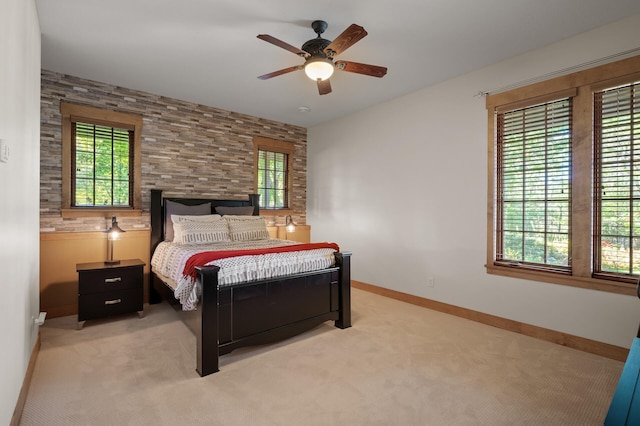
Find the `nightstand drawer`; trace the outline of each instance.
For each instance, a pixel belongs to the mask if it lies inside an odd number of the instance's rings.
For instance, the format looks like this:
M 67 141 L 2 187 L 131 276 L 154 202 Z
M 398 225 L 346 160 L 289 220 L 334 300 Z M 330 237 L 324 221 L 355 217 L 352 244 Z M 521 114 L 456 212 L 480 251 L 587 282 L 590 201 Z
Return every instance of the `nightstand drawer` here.
M 79 293 L 82 295 L 90 293 L 97 293 L 118 290 L 129 289 L 138 287 L 141 279 L 142 271 L 142 267 L 127 267 L 125 268 L 114 268 L 108 269 L 83 271 L 79 272 Z
M 143 310 L 143 298 L 142 287 L 131 289 L 79 295 L 79 302 L 78 321 L 114 315 Z

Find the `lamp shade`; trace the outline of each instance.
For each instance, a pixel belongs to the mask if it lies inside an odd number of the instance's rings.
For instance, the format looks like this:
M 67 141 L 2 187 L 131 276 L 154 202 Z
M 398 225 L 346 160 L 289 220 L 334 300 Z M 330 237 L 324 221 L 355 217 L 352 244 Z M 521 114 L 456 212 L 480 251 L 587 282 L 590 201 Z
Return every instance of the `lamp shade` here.
M 108 238 L 113 239 L 117 239 L 119 234 L 125 232 L 125 231 L 121 229 L 118 225 L 116 218 L 116 216 L 112 216 L 112 224 L 110 228 L 106 231 L 108 235 Z
M 315 57 L 312 57 L 306 61 L 304 68 L 306 75 L 311 79 L 315 81 L 320 80 L 325 80 L 331 77 L 334 71 L 334 66 L 331 60 L 325 57 L 319 56 Z

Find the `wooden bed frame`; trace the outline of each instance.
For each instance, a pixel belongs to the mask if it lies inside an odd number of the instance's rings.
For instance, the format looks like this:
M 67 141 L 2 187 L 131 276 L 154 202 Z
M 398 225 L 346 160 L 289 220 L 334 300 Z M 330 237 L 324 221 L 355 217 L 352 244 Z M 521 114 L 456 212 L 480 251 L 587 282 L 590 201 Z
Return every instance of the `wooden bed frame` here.
M 285 276 L 264 280 L 259 280 L 219 287 L 217 277 L 218 267 L 197 267 L 197 280 L 202 286 L 202 296 L 197 312 L 196 336 L 197 340 L 197 371 L 202 377 L 219 371 L 219 356 L 230 352 L 240 347 L 276 342 L 301 333 L 329 320 L 333 320 L 336 327 L 344 329 L 351 326 L 350 290 L 350 253 L 335 253 L 336 266 L 322 270 Z M 217 200 L 198 198 L 162 198 L 162 190 L 151 190 L 151 256 L 159 243 L 164 240 L 164 201 L 168 200 L 188 205 L 196 205 L 211 201 L 213 214 L 216 206 L 254 206 L 254 215 L 259 215 L 258 195 L 252 193 L 247 200 Z M 160 303 L 163 298 L 173 305 L 177 303 L 172 290 L 152 270 L 150 280 L 149 303 Z

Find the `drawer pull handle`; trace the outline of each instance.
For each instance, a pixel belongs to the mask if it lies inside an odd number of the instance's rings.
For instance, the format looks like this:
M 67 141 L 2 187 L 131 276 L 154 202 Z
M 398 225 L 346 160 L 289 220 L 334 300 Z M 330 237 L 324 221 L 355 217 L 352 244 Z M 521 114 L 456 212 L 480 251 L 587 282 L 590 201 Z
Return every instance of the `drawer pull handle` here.
M 115 278 L 109 278 L 105 279 L 105 283 L 111 283 L 123 281 L 121 277 L 117 277 Z
M 112 305 L 116 304 L 121 303 L 121 299 L 116 299 L 112 300 L 108 300 L 103 303 L 106 305 Z

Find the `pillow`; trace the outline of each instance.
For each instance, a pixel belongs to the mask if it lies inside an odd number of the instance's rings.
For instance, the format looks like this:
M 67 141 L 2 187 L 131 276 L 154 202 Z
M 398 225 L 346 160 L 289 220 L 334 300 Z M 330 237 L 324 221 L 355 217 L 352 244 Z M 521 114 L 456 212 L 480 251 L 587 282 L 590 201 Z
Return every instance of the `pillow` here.
M 183 244 L 206 244 L 220 242 L 227 242 L 230 240 L 229 235 L 229 230 L 226 220 L 220 219 L 216 221 L 190 221 L 174 223 L 174 243 Z
M 215 209 L 216 212 L 222 215 L 253 215 L 254 211 L 254 206 L 216 206 Z
M 266 222 L 264 218 L 259 216 L 243 216 L 225 215 L 224 218 L 227 222 L 229 227 L 229 233 L 232 241 L 247 241 L 269 239 L 270 237 L 266 226 Z
M 190 206 L 168 200 L 165 200 L 165 214 L 164 219 L 165 229 L 164 233 L 165 237 L 165 241 L 173 241 L 174 237 L 173 223 L 171 219 L 171 215 L 211 215 L 211 203 L 209 202 L 197 205 Z
M 177 215 L 173 214 L 171 217 L 173 224 L 185 222 L 210 222 L 219 221 L 223 220 L 219 214 L 199 215 Z

